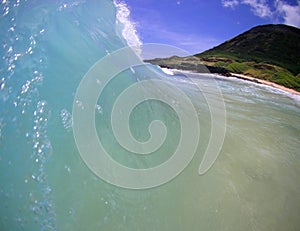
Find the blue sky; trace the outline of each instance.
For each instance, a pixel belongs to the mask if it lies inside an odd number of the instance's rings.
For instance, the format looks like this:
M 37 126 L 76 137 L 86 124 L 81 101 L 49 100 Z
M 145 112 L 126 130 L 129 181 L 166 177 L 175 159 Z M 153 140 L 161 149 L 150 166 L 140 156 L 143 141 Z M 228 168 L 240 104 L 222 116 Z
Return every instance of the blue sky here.
M 201 52 L 219 44 L 257 25 L 273 23 L 277 24 L 282 23 L 295 26 L 300 28 L 300 0 L 124 0 L 131 12 L 130 16 L 131 20 L 135 22 L 136 28 L 141 39 L 145 43 L 149 42 L 170 44 L 188 51 L 193 54 Z

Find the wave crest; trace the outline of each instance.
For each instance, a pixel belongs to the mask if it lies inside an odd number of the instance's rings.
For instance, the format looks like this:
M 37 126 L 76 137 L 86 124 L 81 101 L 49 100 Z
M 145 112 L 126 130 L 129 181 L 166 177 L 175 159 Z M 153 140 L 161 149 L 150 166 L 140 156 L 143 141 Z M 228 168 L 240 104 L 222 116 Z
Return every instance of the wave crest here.
M 126 3 L 119 1 L 114 1 L 117 10 L 116 15 L 116 24 L 118 25 L 122 24 L 122 37 L 125 39 L 128 46 L 132 46 L 137 47 L 137 48 L 136 52 L 140 55 L 141 51 L 140 47 L 142 46 L 142 42 L 139 37 L 137 32 L 135 23 L 130 19 L 130 11 Z

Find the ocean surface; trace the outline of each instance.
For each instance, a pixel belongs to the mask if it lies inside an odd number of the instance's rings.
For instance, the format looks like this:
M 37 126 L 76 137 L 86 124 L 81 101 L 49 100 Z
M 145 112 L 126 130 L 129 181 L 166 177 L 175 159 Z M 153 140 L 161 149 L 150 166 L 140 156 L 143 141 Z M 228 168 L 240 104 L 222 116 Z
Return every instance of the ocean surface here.
M 173 71 L 163 72 L 160 68 L 149 65 L 145 67 L 131 67 L 118 74 L 106 87 L 97 102 L 95 109 L 95 126 L 99 138 L 113 159 L 131 168 L 150 168 L 170 159 L 180 140 L 180 121 L 176 111 L 166 104 L 153 99 L 142 103 L 134 109 L 130 120 L 131 132 L 136 139 L 145 142 L 152 136 L 147 129 L 152 120 L 162 120 L 166 127 L 167 135 L 162 147 L 146 157 L 129 153 L 119 144 L 114 136 L 110 122 L 112 106 L 122 91 L 131 85 L 146 79 L 167 80 L 189 97 L 197 113 L 200 129 L 199 143 L 193 158 L 180 174 L 162 185 L 141 190 L 119 187 L 109 183 L 94 174 L 82 159 L 74 138 L 72 114 L 75 95 L 80 82 L 91 67 L 100 59 L 128 45 L 142 45 L 133 25 L 128 18 L 129 10 L 122 4 L 107 0 L 49 1 L 3 0 L 1 4 L 0 29 L 0 202 L 0 230 L 171 230 L 300 230 L 300 101 L 299 97 L 268 87 L 232 78 L 223 78 L 208 74 L 189 74 L 193 79 L 186 78 L 186 74 Z M 203 176 L 197 173 L 212 134 L 212 125 L 222 125 L 222 110 L 210 108 L 207 98 L 219 99 L 211 85 L 207 84 L 213 78 L 222 94 L 226 110 L 226 131 L 220 152 L 212 167 Z M 144 88 L 144 94 L 156 90 L 163 93 L 164 87 L 155 84 L 155 88 Z M 178 112 L 190 113 L 182 107 Z M 222 134 L 221 127 L 213 132 Z M 210 113 L 214 109 L 214 118 Z

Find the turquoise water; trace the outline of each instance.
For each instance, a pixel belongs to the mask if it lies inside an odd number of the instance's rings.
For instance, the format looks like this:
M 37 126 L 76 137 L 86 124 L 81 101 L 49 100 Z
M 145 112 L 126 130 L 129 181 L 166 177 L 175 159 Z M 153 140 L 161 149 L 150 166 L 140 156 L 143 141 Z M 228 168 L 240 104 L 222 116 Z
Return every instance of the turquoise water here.
M 205 85 L 210 75 L 196 75 L 192 82 L 180 75 L 168 76 L 155 67 L 151 67 L 162 75 L 155 75 L 142 68 L 129 69 L 121 73 L 112 81 L 98 101 L 95 111 L 95 122 L 98 135 L 111 155 L 116 161 L 133 168 L 151 167 L 169 159 L 180 138 L 178 115 L 168 105 L 154 100 L 143 103 L 134 109 L 130 122 L 133 135 L 140 141 L 146 141 L 150 136 L 147 130 L 149 123 L 155 119 L 162 120 L 168 129 L 168 135 L 162 148 L 148 157 L 131 155 L 120 146 L 113 137 L 109 121 L 112 104 L 122 89 L 142 79 L 152 79 L 166 78 L 185 92 L 192 101 L 199 117 L 200 133 L 199 145 L 193 159 L 180 175 L 162 186 L 143 190 L 132 190 L 114 186 L 97 177 L 84 163 L 77 148 L 72 131 L 72 107 L 77 88 L 84 75 L 96 61 L 129 43 L 140 44 L 133 32 L 129 30 L 131 37 L 124 36 L 125 22 L 120 15 L 116 24 L 116 14 L 122 12 L 112 1 L 2 1 L 1 7 L 0 94 L 0 230 L 299 230 L 300 198 L 300 186 L 299 182 L 300 168 L 300 99 L 274 89 L 234 79 L 215 78 L 223 94 L 226 110 L 226 136 L 218 159 L 207 173 L 199 176 L 198 169 L 210 137 L 212 122 L 205 95 L 213 91 L 207 86 L 205 94 L 197 89 L 197 83 Z M 219 124 L 218 118 L 214 123 Z

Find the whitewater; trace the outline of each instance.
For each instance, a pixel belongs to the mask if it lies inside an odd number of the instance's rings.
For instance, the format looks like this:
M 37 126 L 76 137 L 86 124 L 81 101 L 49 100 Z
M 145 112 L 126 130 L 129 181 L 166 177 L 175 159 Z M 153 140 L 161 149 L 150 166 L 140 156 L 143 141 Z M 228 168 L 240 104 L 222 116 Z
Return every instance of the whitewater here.
M 0 230 L 299 230 L 300 198 L 300 102 L 298 97 L 269 87 L 231 78 L 223 78 L 210 74 L 187 73 L 174 70 L 163 70 L 156 66 L 139 63 L 145 46 L 140 39 L 134 23 L 130 21 L 130 11 L 125 3 L 107 0 L 95 1 L 74 0 L 60 1 L 13 1 L 3 0 L 1 4 L 0 29 L 1 44 L 0 53 Z M 90 149 L 94 137 L 90 137 L 89 125 L 95 125 L 94 133 L 114 162 L 98 169 L 103 163 L 90 161 L 82 152 Z M 84 99 L 88 90 L 87 96 L 95 92 L 95 103 L 90 107 Z M 115 72 L 115 76 L 104 85 L 104 75 Z M 119 170 L 120 164 L 127 167 L 121 176 Z M 124 89 L 134 89 L 133 94 L 125 93 Z M 128 104 L 133 107 L 127 117 Z M 136 103 L 138 97 L 147 100 Z M 84 114 L 91 107 L 92 114 Z M 174 159 L 175 150 L 181 150 Z M 130 66 L 132 59 L 137 65 Z M 128 45 L 134 47 L 126 51 Z

